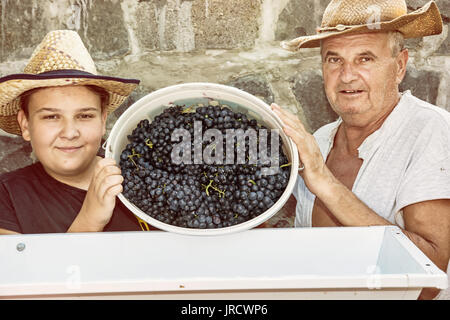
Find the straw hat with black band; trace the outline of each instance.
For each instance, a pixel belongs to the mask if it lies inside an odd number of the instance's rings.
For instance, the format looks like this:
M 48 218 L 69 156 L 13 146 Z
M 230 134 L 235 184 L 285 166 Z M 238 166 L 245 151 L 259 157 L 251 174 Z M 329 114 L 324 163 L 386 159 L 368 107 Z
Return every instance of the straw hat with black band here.
M 48 33 L 40 44 L 36 48 L 26 66 L 23 73 L 10 75 L 0 78 L 0 129 L 12 134 L 20 135 L 21 131 L 17 119 L 17 114 L 20 109 L 22 94 L 35 88 L 73 85 L 92 85 L 102 88 L 108 93 L 109 97 L 104 107 L 108 114 L 120 106 L 137 86 L 140 81 L 135 79 L 127 79 L 98 75 L 93 61 L 91 57 L 78 34 L 74 31 L 68 30 L 56 30 Z
M 321 40 L 338 35 L 373 32 L 383 32 L 396 31 L 401 32 L 405 39 L 412 38 L 418 38 L 433 35 L 440 34 L 443 28 L 441 15 L 437 6 L 434 1 L 430 1 L 421 8 L 408 14 L 405 0 L 332 0 L 328 5 L 323 15 L 321 27 L 317 31 L 317 35 L 299 37 L 289 41 L 283 41 L 280 46 L 290 51 L 296 51 L 302 48 L 311 48 L 320 47 Z

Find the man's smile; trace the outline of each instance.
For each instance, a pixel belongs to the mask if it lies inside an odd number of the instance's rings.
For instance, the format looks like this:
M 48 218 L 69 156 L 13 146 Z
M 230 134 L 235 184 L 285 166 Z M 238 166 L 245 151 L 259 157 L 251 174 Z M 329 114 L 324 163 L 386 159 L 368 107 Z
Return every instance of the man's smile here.
M 342 90 L 338 91 L 338 95 L 339 95 L 346 98 L 357 98 L 361 96 L 366 92 L 365 90 L 361 90 L 357 89 L 358 90 Z
M 65 153 L 73 153 L 77 151 L 83 147 L 81 146 L 67 146 L 63 147 L 56 147 L 56 149 Z
M 342 94 L 357 94 L 365 92 L 365 90 L 357 89 L 348 89 L 344 90 L 339 90 L 338 92 Z

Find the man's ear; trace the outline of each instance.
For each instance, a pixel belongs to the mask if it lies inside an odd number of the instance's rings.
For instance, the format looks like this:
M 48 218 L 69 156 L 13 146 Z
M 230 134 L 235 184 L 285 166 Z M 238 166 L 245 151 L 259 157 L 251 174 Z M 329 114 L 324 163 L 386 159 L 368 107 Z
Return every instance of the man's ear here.
M 21 129 L 23 139 L 27 141 L 31 141 L 31 138 L 29 128 L 29 123 L 24 111 L 20 109 L 17 115 L 17 120 Z
M 396 76 L 396 81 L 398 85 L 402 82 L 404 78 L 406 73 L 407 63 L 409 58 L 409 54 L 408 49 L 403 49 L 398 55 L 396 59 L 396 62 L 398 66 L 398 68 Z

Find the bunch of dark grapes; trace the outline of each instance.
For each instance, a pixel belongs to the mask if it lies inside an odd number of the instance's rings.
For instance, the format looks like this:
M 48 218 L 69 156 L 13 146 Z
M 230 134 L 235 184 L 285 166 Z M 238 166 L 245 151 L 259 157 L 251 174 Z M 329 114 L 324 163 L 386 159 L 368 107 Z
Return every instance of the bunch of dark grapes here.
M 270 166 L 260 161 L 251 161 L 247 155 L 243 164 L 209 163 L 197 163 L 193 160 L 195 140 L 191 147 L 191 161 L 178 163 L 172 162 L 172 149 L 180 142 L 171 140 L 175 129 L 186 129 L 194 138 L 194 121 L 200 121 L 204 132 L 209 129 L 218 129 L 225 137 L 228 129 L 254 129 L 257 133 L 261 129 L 268 129 L 242 113 L 232 111 L 229 107 L 209 105 L 189 108 L 182 106 L 173 106 L 166 109 L 151 122 L 146 119 L 142 120 L 128 137 L 129 143 L 121 154 L 120 165 L 124 178 L 122 195 L 148 215 L 164 223 L 186 228 L 222 228 L 245 222 L 256 217 L 274 205 L 286 188 L 289 179 L 290 165 L 282 150 L 282 141 L 280 137 L 278 155 L 279 169 L 276 174 L 265 175 L 263 169 Z M 202 153 L 206 147 L 218 142 L 201 140 Z M 270 130 L 267 130 L 267 156 L 270 157 Z M 244 150 L 237 148 L 238 142 L 235 137 L 234 159 L 238 158 L 238 152 Z M 245 154 L 249 154 L 250 140 L 245 138 Z M 226 159 L 226 141 L 223 141 L 222 159 Z M 216 152 L 220 148 L 215 148 L 212 153 Z

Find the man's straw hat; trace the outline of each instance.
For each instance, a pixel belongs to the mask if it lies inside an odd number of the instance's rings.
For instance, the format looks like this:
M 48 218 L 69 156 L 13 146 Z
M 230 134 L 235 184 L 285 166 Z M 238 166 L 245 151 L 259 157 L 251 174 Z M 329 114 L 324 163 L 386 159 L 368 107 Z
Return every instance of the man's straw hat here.
M 58 30 L 48 33 L 33 53 L 25 68 L 23 73 L 10 75 L 0 78 L 0 128 L 9 133 L 20 135 L 21 133 L 17 118 L 21 100 L 20 95 L 29 90 L 44 87 L 75 85 L 94 85 L 104 89 L 110 94 L 104 110 L 110 113 L 122 104 L 139 83 L 139 80 L 97 75 L 96 66 L 78 34 L 74 31 L 66 30 Z
M 442 19 L 437 5 L 432 0 L 421 8 L 408 14 L 405 0 L 332 0 L 327 7 L 323 15 L 321 27 L 317 31 L 317 35 L 299 37 L 290 41 L 285 41 L 281 43 L 282 48 L 292 51 L 296 51 L 302 48 L 312 48 L 320 46 L 320 41 L 327 38 L 343 34 L 348 34 L 370 32 L 379 32 L 398 31 L 402 33 L 405 38 L 416 38 L 439 34 L 442 32 Z

